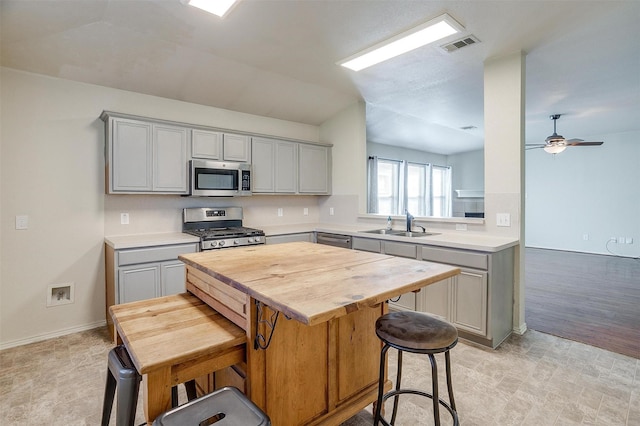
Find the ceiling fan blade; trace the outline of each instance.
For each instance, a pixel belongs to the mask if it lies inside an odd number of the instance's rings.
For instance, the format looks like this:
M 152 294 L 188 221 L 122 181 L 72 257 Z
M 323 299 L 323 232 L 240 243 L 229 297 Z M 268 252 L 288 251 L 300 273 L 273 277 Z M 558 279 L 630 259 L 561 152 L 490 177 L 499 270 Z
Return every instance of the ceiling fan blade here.
M 569 140 L 568 142 L 567 140 L 566 146 L 598 146 L 603 144 L 603 142 L 601 141 L 595 142 L 591 142 L 579 141 L 573 142 L 573 140 Z
M 544 148 L 545 145 L 540 145 L 542 146 L 534 146 L 525 148 L 525 150 L 529 150 L 536 149 Z
M 525 146 L 543 147 L 547 144 L 525 144 Z

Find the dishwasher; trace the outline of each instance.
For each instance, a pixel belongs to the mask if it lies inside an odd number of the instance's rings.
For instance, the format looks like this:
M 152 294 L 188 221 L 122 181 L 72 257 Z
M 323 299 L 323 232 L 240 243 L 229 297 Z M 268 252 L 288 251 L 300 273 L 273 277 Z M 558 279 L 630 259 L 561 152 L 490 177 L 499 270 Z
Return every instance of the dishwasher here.
M 317 243 L 327 245 L 351 249 L 352 243 L 351 236 L 327 233 L 317 232 Z

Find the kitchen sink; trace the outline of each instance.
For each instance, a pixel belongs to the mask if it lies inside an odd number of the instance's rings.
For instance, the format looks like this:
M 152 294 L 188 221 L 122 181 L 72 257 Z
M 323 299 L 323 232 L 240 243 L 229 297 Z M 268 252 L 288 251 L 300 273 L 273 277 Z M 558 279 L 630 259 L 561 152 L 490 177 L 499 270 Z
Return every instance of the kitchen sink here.
M 439 235 L 439 233 L 427 232 L 419 232 L 411 231 L 413 232 L 403 231 L 392 231 L 390 234 L 392 235 L 410 237 L 422 237 L 435 235 Z
M 409 237 L 422 237 L 435 235 L 439 235 L 439 233 L 425 232 L 412 232 L 396 230 L 376 229 L 377 230 L 359 231 L 364 233 L 384 235 L 400 236 Z
M 383 229 L 375 229 L 377 230 L 360 231 L 358 232 L 374 234 L 389 235 L 395 235 L 395 232 L 400 232 L 398 231 Z

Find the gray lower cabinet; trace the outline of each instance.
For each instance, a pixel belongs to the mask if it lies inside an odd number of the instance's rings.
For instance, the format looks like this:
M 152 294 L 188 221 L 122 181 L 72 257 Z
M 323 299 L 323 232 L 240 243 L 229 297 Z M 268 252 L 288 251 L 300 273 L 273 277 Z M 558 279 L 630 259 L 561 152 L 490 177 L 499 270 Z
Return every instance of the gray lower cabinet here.
M 440 316 L 454 324 L 462 337 L 495 348 L 513 331 L 513 283 L 514 279 L 513 256 L 513 248 L 491 253 L 426 246 L 421 246 L 421 260 L 450 264 L 461 268 L 461 273 L 454 277 L 426 287 L 418 296 L 417 309 Z
M 281 235 L 267 236 L 265 240 L 266 244 L 279 244 L 283 243 L 304 241 L 305 242 L 314 242 L 314 232 L 306 232 L 304 233 L 285 234 Z
M 371 238 L 352 237 L 353 249 L 375 252 L 448 264 L 460 267 L 461 271 L 460 275 L 423 287 L 420 292 L 402 295 L 399 300 L 389 300 L 390 309 L 399 310 L 415 310 L 430 313 L 454 324 L 463 338 L 495 348 L 511 333 L 513 326 L 513 283 L 514 279 L 513 258 L 513 247 L 497 252 L 483 252 L 398 242 Z
M 176 244 L 117 250 L 106 246 L 106 265 L 107 308 L 112 305 L 185 292 L 185 268 L 183 263 L 176 258 L 181 254 L 197 252 L 197 243 L 189 243 L 187 244 Z

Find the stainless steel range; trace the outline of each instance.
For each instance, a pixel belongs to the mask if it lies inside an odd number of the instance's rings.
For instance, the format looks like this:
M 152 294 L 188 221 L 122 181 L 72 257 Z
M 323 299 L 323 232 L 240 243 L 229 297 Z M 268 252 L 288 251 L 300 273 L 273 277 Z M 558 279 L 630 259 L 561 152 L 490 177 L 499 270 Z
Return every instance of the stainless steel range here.
M 187 208 L 183 210 L 183 232 L 200 238 L 200 246 L 201 250 L 207 250 L 261 244 L 265 244 L 265 235 L 262 230 L 244 227 L 242 225 L 243 214 L 241 207 L 228 207 L 224 208 Z

